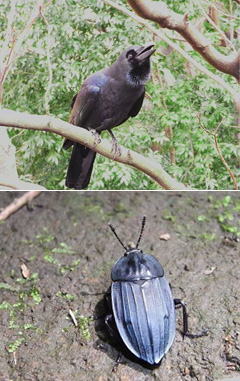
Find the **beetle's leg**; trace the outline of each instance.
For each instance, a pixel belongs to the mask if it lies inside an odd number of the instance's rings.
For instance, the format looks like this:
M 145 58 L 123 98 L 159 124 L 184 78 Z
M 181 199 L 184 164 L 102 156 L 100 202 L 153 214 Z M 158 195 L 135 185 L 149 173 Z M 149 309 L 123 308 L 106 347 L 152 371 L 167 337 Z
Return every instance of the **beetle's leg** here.
M 105 319 L 106 315 L 106 313 L 103 313 L 103 314 L 95 316 L 93 315 L 90 317 L 94 320 L 100 320 Z
M 110 288 L 105 294 L 104 298 L 106 302 L 108 307 L 111 308 L 111 293 Z
M 103 300 L 105 304 L 105 309 L 104 307 L 105 312 L 100 315 L 94 316 L 91 317 L 95 320 L 99 320 L 103 319 L 104 320 L 106 316 L 110 314 L 111 312 L 111 294 L 110 287 L 104 294 L 104 298 Z
M 125 359 L 119 351 L 118 356 L 116 360 L 116 363 L 113 368 L 112 371 L 113 372 L 115 373 L 117 371 L 119 364 L 125 364 L 127 363 Z
M 196 334 L 193 334 L 189 332 L 188 327 L 188 316 L 186 308 L 186 305 L 179 299 L 174 299 L 174 303 L 176 308 L 182 308 L 183 314 L 183 335 L 192 338 L 196 338 L 200 337 L 205 336 L 208 330 L 206 329 L 200 333 Z
M 184 337 L 188 331 L 188 318 L 185 304 L 179 299 L 174 299 L 175 308 L 182 308 L 183 314 L 183 331 Z
M 106 327 L 109 334 L 113 340 L 121 345 L 122 345 L 122 342 L 119 334 L 115 325 L 114 319 L 112 314 L 107 314 L 109 315 L 106 315 L 104 320 L 105 324 Z
M 107 314 L 109 315 L 106 315 L 104 321 L 108 331 L 111 337 L 115 338 L 115 333 L 110 323 L 110 321 L 114 320 L 113 319 L 113 316 L 111 314 Z

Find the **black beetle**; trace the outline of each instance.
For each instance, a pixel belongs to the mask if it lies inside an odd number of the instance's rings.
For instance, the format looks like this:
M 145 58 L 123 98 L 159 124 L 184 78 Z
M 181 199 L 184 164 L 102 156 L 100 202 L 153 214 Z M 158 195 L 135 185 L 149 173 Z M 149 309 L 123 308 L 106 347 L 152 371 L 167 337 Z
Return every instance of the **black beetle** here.
M 170 287 L 164 275 L 164 271 L 161 265 L 155 257 L 145 253 L 138 249 L 147 217 L 143 216 L 141 231 L 136 246 L 128 249 L 124 245 L 118 236 L 113 225 L 109 224 L 112 231 L 120 243 L 126 251 L 123 257 L 118 260 L 113 267 L 111 275 L 112 281 L 111 290 L 105 295 L 112 313 L 105 315 L 105 323 L 111 336 L 116 338 L 127 347 L 127 349 L 139 359 L 152 366 L 158 365 L 171 346 L 175 337 L 176 327 L 175 308 L 182 308 L 183 314 L 183 335 L 194 338 L 204 336 L 208 330 L 206 330 L 199 334 L 193 334 L 189 333 L 186 307 L 180 299 L 173 299 Z

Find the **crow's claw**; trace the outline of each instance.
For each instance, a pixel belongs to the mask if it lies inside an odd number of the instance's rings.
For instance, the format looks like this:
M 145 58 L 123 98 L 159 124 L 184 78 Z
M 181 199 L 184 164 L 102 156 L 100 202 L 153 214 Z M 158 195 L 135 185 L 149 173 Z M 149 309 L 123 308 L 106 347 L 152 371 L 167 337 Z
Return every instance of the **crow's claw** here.
M 112 138 L 112 147 L 111 152 L 113 152 L 114 153 L 113 158 L 114 161 L 117 157 L 121 156 L 121 149 L 116 138 L 112 132 L 111 129 L 109 132 Z
M 94 137 L 94 145 L 93 149 L 94 148 L 101 142 L 101 138 L 97 131 L 95 129 L 89 128 L 89 130 L 92 134 Z

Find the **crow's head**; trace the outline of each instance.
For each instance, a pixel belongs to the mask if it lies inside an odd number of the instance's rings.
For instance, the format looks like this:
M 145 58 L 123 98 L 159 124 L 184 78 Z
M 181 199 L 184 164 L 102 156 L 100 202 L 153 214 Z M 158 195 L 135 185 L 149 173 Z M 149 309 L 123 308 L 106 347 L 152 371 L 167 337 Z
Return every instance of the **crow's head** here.
M 155 52 L 154 45 L 155 44 L 149 43 L 144 46 L 131 46 L 126 49 L 119 57 L 117 61 L 120 66 L 121 70 L 126 75 L 128 82 L 134 86 L 142 85 L 146 83 L 150 76 L 150 56 Z
M 150 43 L 143 46 L 131 46 L 125 50 L 122 54 L 127 61 L 130 67 L 135 68 L 140 67 L 146 63 L 149 59 L 151 55 L 155 52 L 154 45 L 155 44 Z

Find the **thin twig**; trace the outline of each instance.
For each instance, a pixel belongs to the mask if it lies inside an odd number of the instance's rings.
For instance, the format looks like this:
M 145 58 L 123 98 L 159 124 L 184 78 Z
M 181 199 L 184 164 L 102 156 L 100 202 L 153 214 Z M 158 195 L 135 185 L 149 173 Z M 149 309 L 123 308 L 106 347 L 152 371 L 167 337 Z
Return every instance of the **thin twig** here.
M 78 327 L 78 323 L 72 310 L 70 308 L 69 313 L 70 317 L 71 317 L 73 322 L 76 327 Z
M 221 160 L 224 165 L 228 171 L 233 181 L 235 190 L 239 190 L 237 182 L 233 173 L 226 161 L 221 152 L 218 142 L 217 137 L 217 133 L 219 128 L 221 124 L 225 122 L 225 117 L 223 117 L 222 121 L 221 121 L 213 132 L 210 131 L 204 127 L 201 121 L 201 115 L 200 113 L 197 117 L 199 122 L 200 127 L 209 135 L 213 136 L 216 149 Z
M 11 4 L 11 8 L 8 17 L 8 23 L 7 27 L 5 40 L 2 47 L 0 54 L 0 104 L 2 103 L 3 85 L 6 76 L 7 68 L 4 64 L 4 61 L 6 57 L 8 57 L 7 62 L 8 63 L 10 59 L 10 55 L 12 54 L 14 44 L 12 40 L 12 46 L 10 51 L 8 54 L 10 41 L 11 37 L 13 40 L 13 26 L 12 28 L 15 12 L 16 0 L 13 0 Z
M 0 221 L 6 220 L 8 217 L 17 211 L 21 208 L 26 204 L 38 196 L 43 192 L 41 191 L 30 191 L 28 192 L 27 192 L 22 196 L 18 198 L 14 199 L 14 201 L 3 210 L 0 214 Z
M 12 26 L 15 13 L 16 0 L 12 0 L 11 3 L 11 8 L 9 13 L 7 17 L 8 19 L 8 23 L 6 32 L 5 37 L 5 39 L 3 43 L 2 48 L 0 52 L 0 70 L 2 70 L 3 64 L 6 56 L 9 49 L 8 47 L 12 34 Z
M 236 51 L 235 47 L 234 46 L 230 40 L 227 37 L 224 33 L 219 27 L 219 26 L 215 24 L 215 23 L 208 15 L 202 6 L 199 2 L 195 0 L 195 4 L 200 8 L 206 19 L 213 27 L 225 41 L 229 46 L 232 49 L 230 50 Z
M 37 4 L 30 16 L 28 21 L 24 27 L 17 34 L 13 29 L 13 22 L 15 10 L 15 6 L 16 0 L 13 0 L 12 3 L 11 10 L 8 17 L 8 24 L 6 36 L 6 39 L 1 50 L 0 59 L 0 104 L 1 102 L 3 89 L 3 85 L 10 68 L 12 64 L 17 58 L 23 54 L 20 51 L 21 46 L 26 38 L 28 30 L 30 30 L 33 25 L 36 21 L 42 14 L 43 10 L 51 4 L 52 0 L 49 0 L 44 6 L 43 4 L 44 0 L 38 0 Z M 9 50 L 9 43 L 11 39 L 11 47 Z M 7 61 L 5 65 L 4 64 L 5 59 Z
M 5 182 L 3 182 L 0 180 L 0 190 L 2 190 L 1 188 L 4 187 L 4 188 L 8 188 L 16 190 L 18 190 L 18 187 L 15 185 Z
M 224 12 L 214 4 L 212 3 L 214 2 L 211 2 L 203 0 L 203 2 L 207 4 L 207 5 L 212 7 L 213 8 L 214 8 L 220 13 L 224 16 L 228 18 L 229 19 L 233 19 L 240 20 L 240 17 L 232 16 L 230 13 L 226 13 Z M 240 4 L 240 0 L 238 0 L 238 4 Z M 235 1 L 237 0 L 233 0 Z M 227 10 L 225 11 L 227 12 Z
M 49 115 L 50 111 L 49 107 L 50 97 L 50 93 L 52 84 L 52 80 L 53 76 L 52 69 L 50 54 L 50 38 L 51 34 L 49 22 L 41 10 L 41 16 L 45 23 L 47 27 L 47 45 L 46 49 L 47 55 L 47 61 L 49 73 L 49 76 L 47 89 L 45 95 L 45 106 L 46 114 Z
M 16 353 L 14 350 L 13 355 L 14 366 L 15 365 L 17 365 L 17 360 Z

